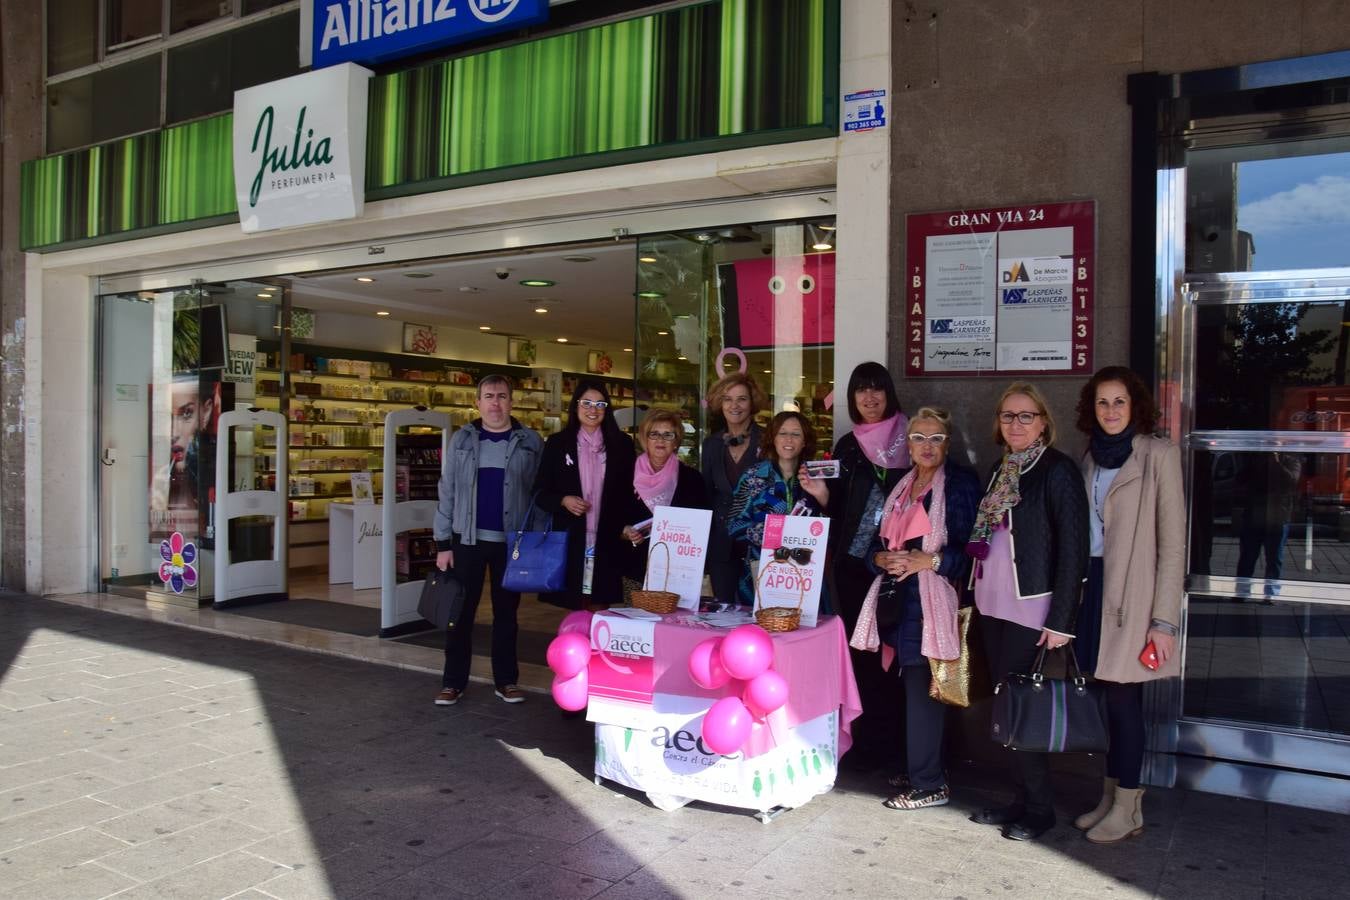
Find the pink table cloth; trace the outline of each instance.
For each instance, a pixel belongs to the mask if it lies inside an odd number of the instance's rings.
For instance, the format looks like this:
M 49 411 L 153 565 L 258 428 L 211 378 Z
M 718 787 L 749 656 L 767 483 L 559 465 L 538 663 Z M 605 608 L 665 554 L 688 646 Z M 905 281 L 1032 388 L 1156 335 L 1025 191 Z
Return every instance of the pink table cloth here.
M 851 724 L 862 712 L 843 625 L 838 616 L 824 616 L 815 627 L 771 635 L 775 650 L 774 670 L 790 685 L 788 703 L 755 727 L 742 752 L 751 758 L 773 749 L 775 729 L 791 728 L 831 712 L 839 711 L 839 754 L 841 758 L 851 745 Z M 688 658 L 694 647 L 704 640 L 725 635 L 729 629 L 712 627 L 695 621 L 689 612 L 679 612 L 664 617 L 654 628 L 653 694 L 706 698 L 710 703 L 724 696 L 738 696 L 744 684 L 734 680 L 718 691 L 701 689 L 688 674 Z

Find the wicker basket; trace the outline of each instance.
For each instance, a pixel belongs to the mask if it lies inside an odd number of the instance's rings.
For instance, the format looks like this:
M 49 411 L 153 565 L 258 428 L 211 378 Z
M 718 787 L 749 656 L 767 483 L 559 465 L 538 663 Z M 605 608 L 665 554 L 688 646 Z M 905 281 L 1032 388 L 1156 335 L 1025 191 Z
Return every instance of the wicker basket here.
M 768 633 L 783 633 L 795 631 L 800 627 L 802 605 L 804 601 L 805 585 L 801 570 L 791 563 L 787 562 L 771 561 L 768 565 L 762 566 L 759 575 L 754 582 L 756 603 L 755 608 L 756 623 Z M 765 575 L 777 565 L 789 567 L 796 575 L 799 587 L 799 595 L 796 608 L 782 607 L 763 607 L 760 583 Z
M 631 591 L 630 602 L 633 607 L 657 614 L 668 614 L 677 611 L 681 595 L 664 589 L 668 584 L 671 564 L 670 551 L 666 543 L 659 541 L 653 545 L 649 558 L 648 568 L 642 589 Z M 658 547 L 665 550 L 666 558 L 666 572 L 662 590 L 650 590 L 647 586 L 650 580 L 650 559 Z

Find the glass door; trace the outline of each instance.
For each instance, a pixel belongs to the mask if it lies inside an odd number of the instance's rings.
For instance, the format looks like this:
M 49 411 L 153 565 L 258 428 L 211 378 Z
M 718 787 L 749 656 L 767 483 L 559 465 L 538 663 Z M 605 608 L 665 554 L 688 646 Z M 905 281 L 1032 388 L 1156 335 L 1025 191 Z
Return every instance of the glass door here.
M 1304 277 L 1271 277 L 1251 272 L 1189 276 L 1183 291 L 1183 335 L 1190 356 L 1183 376 L 1190 402 L 1184 414 L 1191 494 L 1191 521 L 1185 653 L 1177 753 L 1243 763 L 1241 793 L 1277 797 L 1301 776 L 1288 770 L 1350 776 L 1350 393 L 1347 337 L 1350 333 L 1350 270 L 1323 270 Z
M 104 591 L 196 607 L 212 597 L 217 423 L 222 412 L 255 404 L 254 346 L 259 336 L 271 338 L 279 327 L 285 292 L 268 284 L 197 284 L 171 289 L 99 297 L 100 579 Z M 268 469 L 266 439 L 241 443 L 229 467 L 234 483 L 256 483 Z M 244 543 L 268 544 L 264 539 Z

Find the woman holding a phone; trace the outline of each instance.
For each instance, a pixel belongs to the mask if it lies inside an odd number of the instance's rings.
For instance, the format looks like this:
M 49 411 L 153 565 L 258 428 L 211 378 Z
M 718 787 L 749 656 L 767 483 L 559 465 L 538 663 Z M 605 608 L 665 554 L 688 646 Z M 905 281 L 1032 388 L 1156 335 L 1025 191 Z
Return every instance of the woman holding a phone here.
M 650 533 L 652 518 L 658 506 L 710 509 L 709 499 L 701 473 L 679 461 L 678 451 L 683 435 L 683 421 L 679 412 L 668 409 L 653 408 L 646 413 L 638 431 L 638 441 L 643 451 L 636 459 L 632 494 L 629 499 L 626 523 L 621 534 L 629 544 L 624 568 L 625 594 L 641 586 L 645 579 L 648 561 L 648 549 L 645 542 Z M 663 572 L 669 561 L 659 562 L 655 582 Z
M 1152 396 L 1140 377 L 1125 367 L 1106 367 L 1092 376 L 1080 393 L 1077 428 L 1089 435 L 1090 446 L 1081 463 L 1090 504 L 1091 543 L 1088 578 L 1075 647 L 1082 671 L 1093 674 L 1106 688 L 1110 740 L 1102 798 L 1096 808 L 1074 821 L 1093 843 L 1114 843 L 1142 833 L 1140 774 L 1145 746 L 1143 683 L 1179 674 L 1178 645 L 1186 541 L 1183 485 L 1179 449 L 1154 433 L 1156 414 Z

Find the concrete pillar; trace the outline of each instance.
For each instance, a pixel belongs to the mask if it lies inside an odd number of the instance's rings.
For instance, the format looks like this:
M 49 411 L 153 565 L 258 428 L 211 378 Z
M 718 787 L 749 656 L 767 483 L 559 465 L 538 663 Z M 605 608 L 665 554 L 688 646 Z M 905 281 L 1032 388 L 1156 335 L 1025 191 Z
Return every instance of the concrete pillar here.
M 25 266 L 20 247 L 20 162 L 40 155 L 43 148 L 43 53 L 42 4 L 26 0 L 0 0 L 0 107 L 3 111 L 0 138 L 0 497 L 0 586 L 20 590 L 29 587 L 26 581 L 26 435 L 28 428 L 25 406 L 26 377 L 25 348 L 29 329 L 26 315 Z
M 838 437 L 850 430 L 845 393 L 848 377 L 857 364 L 870 360 L 887 362 L 887 311 L 891 255 L 889 210 L 890 190 L 890 131 L 893 125 L 864 132 L 840 134 L 837 176 L 837 255 L 834 375 L 834 434 Z M 886 0 L 851 0 L 841 5 L 840 95 L 870 89 L 885 89 L 888 114 L 891 107 L 891 3 Z M 913 405 L 901 396 L 906 409 Z

